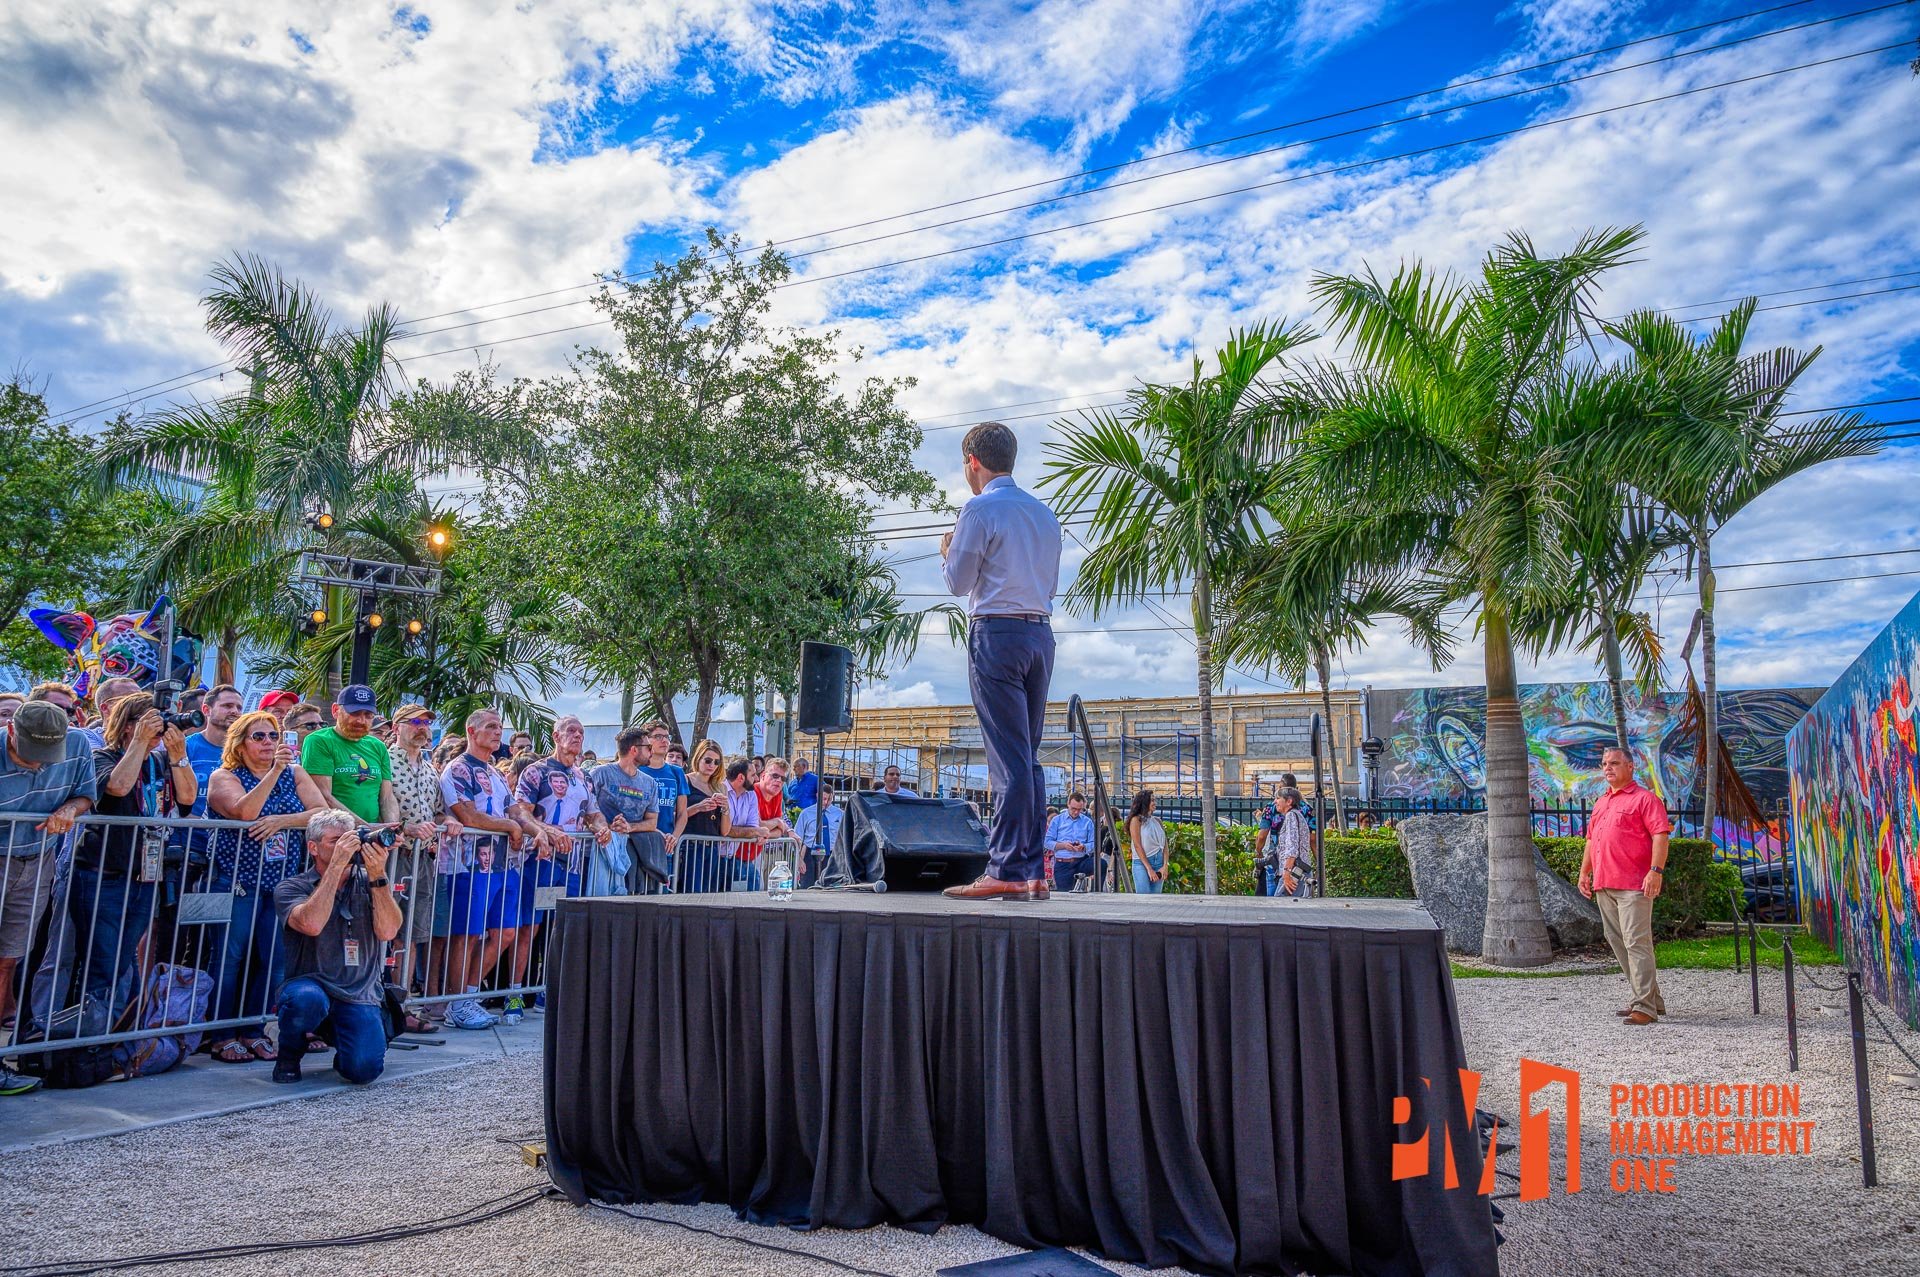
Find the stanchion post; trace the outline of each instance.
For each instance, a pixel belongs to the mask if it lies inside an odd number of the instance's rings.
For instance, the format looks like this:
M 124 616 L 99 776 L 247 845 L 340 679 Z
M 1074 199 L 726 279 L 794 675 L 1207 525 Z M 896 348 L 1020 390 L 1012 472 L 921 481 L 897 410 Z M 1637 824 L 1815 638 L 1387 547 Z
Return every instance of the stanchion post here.
M 1866 1049 L 1866 1032 L 1860 985 L 1857 973 L 1850 969 L 1848 973 L 1849 1010 L 1857 1107 L 1860 1136 L 1860 1154 L 1864 1187 L 1871 1188 L 1877 1186 L 1877 1172 Z
M 1795 985 L 1795 959 L 1790 937 L 1784 937 L 1783 945 L 1784 996 L 1786 1011 L 1789 1071 L 1798 1071 L 1799 1065 L 1797 1038 L 1797 1005 Z
M 1735 964 L 1736 974 L 1741 973 L 1743 964 L 1740 931 L 1740 920 L 1741 912 L 1737 896 L 1730 890 L 1729 895 L 1732 908 L 1733 931 Z
M 1752 1000 L 1752 1014 L 1757 1017 L 1760 1013 L 1759 980 L 1758 969 L 1759 965 L 1757 943 L 1757 928 L 1750 914 L 1747 920 L 1747 928 L 1749 944 L 1749 969 L 1751 978 Z

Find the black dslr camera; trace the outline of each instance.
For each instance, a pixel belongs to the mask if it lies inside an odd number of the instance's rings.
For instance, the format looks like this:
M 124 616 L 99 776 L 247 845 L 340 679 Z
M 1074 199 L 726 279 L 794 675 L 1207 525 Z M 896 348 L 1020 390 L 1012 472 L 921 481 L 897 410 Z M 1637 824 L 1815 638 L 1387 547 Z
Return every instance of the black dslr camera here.
M 390 851 L 394 846 L 397 839 L 397 830 L 362 825 L 355 828 L 354 835 L 361 844 L 371 844 L 380 846 Z M 350 863 L 355 866 L 364 867 L 361 849 L 356 849 Z
M 152 690 L 154 708 L 160 712 L 165 725 L 187 731 L 199 730 L 204 727 L 206 720 L 203 712 L 197 708 L 184 712 L 175 709 L 176 698 L 183 689 L 182 684 L 176 681 L 155 681 Z

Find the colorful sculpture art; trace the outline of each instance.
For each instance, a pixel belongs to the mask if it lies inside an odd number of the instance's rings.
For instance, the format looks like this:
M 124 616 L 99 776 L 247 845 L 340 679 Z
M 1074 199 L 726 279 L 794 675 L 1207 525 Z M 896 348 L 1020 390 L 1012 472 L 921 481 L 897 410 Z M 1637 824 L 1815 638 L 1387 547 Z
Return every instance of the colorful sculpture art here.
M 131 676 L 143 688 L 151 688 L 159 675 L 169 600 L 163 595 L 148 611 L 120 614 L 99 625 L 89 613 L 34 609 L 27 615 L 42 634 L 69 655 L 68 680 L 84 698 L 101 679 Z M 173 645 L 170 677 L 184 688 L 198 685 L 202 644 L 195 636 L 177 633 Z
M 1843 955 L 1875 995 L 1893 1007 L 1911 1026 L 1920 1027 L 1920 919 L 1916 919 L 1916 901 L 1920 901 L 1920 751 L 1916 739 L 1914 688 L 1920 685 L 1920 596 L 1916 596 L 1862 653 L 1789 735 L 1787 748 L 1801 915 L 1812 931 Z

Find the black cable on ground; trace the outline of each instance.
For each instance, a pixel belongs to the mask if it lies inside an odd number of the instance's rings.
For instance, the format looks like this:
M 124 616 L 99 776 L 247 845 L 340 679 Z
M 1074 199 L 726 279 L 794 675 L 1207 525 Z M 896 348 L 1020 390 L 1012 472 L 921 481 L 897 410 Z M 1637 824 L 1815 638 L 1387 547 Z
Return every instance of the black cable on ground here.
M 591 1205 L 640 1221 L 669 1225 L 686 1231 L 775 1253 L 812 1261 L 864 1277 L 897 1277 L 896 1274 L 863 1267 L 813 1252 L 779 1245 L 686 1223 L 668 1218 L 644 1213 L 632 1207 L 614 1205 L 592 1200 Z
M 548 1198 L 560 1196 L 557 1189 L 544 1186 L 530 1190 L 515 1190 L 455 1212 L 418 1223 L 397 1225 L 361 1233 L 324 1238 L 197 1248 L 173 1252 L 89 1260 L 58 1260 L 39 1264 L 0 1266 L 0 1274 L 30 1274 L 34 1277 L 78 1277 L 82 1275 L 166 1264 L 242 1258 L 284 1252 L 370 1245 L 453 1230 L 503 1217 Z

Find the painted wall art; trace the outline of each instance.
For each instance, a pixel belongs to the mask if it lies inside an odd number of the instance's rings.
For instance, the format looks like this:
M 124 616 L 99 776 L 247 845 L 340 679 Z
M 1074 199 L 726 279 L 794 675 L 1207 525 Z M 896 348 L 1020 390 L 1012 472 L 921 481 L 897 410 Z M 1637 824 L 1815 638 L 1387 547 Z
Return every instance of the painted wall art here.
M 1920 751 L 1916 742 L 1914 688 L 1920 684 L 1920 596 L 1915 596 L 1818 701 L 1788 738 L 1792 822 L 1802 920 L 1860 971 L 1873 994 L 1893 1007 L 1911 1026 L 1920 1027 L 1920 927 L 1914 912 L 1920 893 Z

